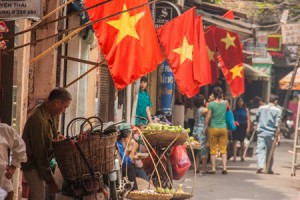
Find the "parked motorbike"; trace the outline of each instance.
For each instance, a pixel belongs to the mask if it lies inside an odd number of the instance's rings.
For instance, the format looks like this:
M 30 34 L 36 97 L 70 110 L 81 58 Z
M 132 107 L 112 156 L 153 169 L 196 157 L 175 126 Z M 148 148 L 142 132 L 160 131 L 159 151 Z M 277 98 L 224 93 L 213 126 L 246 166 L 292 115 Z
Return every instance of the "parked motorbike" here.
M 293 113 L 294 112 L 290 110 L 286 110 L 285 114 L 282 119 L 282 123 L 280 129 L 281 132 L 285 138 L 290 139 L 292 134 L 293 134 L 295 130 L 294 129 Z
M 106 198 L 110 200 L 114 200 L 125 199 L 126 195 L 130 192 L 133 186 L 133 184 L 128 180 L 122 176 L 121 161 L 121 157 L 120 159 L 118 148 L 116 147 L 115 157 L 114 164 L 114 170 L 108 174 L 104 174 L 103 178 L 105 185 L 109 188 L 109 192 L 106 196 Z M 120 122 L 116 123 L 111 122 L 104 124 L 104 129 L 103 134 L 108 134 L 112 132 L 116 131 L 116 127 Z

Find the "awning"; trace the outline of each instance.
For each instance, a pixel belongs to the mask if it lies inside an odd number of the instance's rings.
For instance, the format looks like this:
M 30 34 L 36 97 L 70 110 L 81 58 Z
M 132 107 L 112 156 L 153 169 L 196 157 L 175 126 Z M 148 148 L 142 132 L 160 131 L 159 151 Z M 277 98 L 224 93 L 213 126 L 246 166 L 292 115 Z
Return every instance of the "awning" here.
M 283 90 L 288 90 L 289 85 L 291 81 L 293 71 L 291 72 L 284 77 L 279 81 L 279 88 Z M 297 72 L 297 74 L 296 75 L 294 84 L 292 88 L 292 90 L 300 90 L 300 71 L 298 67 Z
M 243 63 L 245 75 L 247 79 L 248 78 L 252 80 L 269 80 L 269 75 L 268 75 L 261 71 L 250 65 L 249 64 Z

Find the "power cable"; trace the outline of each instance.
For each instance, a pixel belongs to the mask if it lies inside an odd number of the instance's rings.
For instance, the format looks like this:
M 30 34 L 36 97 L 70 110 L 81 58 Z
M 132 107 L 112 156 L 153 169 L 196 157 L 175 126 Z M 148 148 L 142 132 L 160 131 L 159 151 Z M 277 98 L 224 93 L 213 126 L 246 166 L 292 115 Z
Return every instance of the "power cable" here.
M 43 38 L 40 39 L 33 42 L 28 43 L 12 48 L 5 51 L 4 50 L 4 54 L 6 51 L 7 53 L 15 50 L 21 48 L 25 47 L 29 45 L 35 44 L 44 40 L 47 39 L 54 37 L 59 36 L 70 31 L 83 27 L 86 27 L 94 24 L 99 22 L 110 18 L 121 14 L 127 12 L 143 7 L 160 1 L 162 0 L 153 0 L 146 3 L 142 4 L 131 8 L 126 10 L 121 11 L 105 17 L 94 21 L 91 21 L 77 27 L 69 28 L 62 31 L 56 34 Z

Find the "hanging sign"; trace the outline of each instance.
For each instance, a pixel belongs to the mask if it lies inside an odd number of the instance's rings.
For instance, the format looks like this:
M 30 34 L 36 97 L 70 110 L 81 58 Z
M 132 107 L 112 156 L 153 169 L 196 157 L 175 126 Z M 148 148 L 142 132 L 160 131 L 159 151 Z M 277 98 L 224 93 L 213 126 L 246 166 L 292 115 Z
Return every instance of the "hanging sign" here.
M 42 16 L 42 1 L 40 0 L 0 0 L 0 19 L 5 20 L 21 19 L 22 18 L 40 19 Z
M 300 24 L 283 24 L 282 27 L 282 43 L 285 44 L 300 44 Z

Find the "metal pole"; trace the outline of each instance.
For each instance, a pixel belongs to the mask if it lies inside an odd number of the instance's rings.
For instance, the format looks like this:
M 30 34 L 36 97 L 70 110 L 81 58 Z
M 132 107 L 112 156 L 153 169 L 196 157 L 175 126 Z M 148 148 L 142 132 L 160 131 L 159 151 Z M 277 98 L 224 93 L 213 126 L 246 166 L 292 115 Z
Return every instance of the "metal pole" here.
M 265 174 L 269 172 L 269 168 L 271 163 L 271 161 L 274 155 L 274 153 L 276 146 L 276 141 L 280 133 L 280 129 L 282 122 L 283 117 L 285 114 L 287 109 L 289 97 L 291 93 L 292 89 L 294 85 L 295 79 L 297 72 L 297 70 L 300 65 L 300 44 L 298 47 L 298 52 L 297 61 L 294 67 L 293 73 L 292 76 L 288 90 L 285 97 L 283 108 L 279 123 L 275 133 L 274 141 L 273 141 L 269 157 L 267 161 L 267 164 L 264 172 Z

